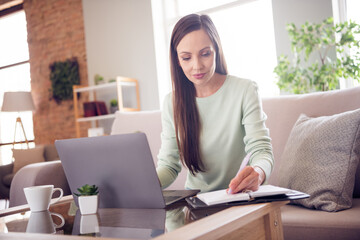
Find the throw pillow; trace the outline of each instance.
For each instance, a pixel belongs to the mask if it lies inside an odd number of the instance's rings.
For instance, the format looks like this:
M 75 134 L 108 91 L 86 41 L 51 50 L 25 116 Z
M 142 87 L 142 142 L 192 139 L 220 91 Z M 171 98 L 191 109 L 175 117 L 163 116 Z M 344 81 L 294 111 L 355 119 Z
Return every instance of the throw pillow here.
M 43 162 L 45 161 L 44 156 L 44 146 L 39 146 L 34 148 L 28 149 L 13 149 L 14 165 L 13 169 L 13 173 L 15 173 L 23 167 L 27 165 L 32 163 Z
M 357 110 L 346 112 L 339 114 L 314 118 L 309 117 L 305 115 L 301 115 L 295 124 L 291 132 L 285 147 L 282 158 L 282 165 L 280 166 L 279 173 L 280 178 L 279 183 L 280 186 L 300 191 L 310 194 L 310 198 L 292 202 L 308 208 L 317 209 L 331 212 L 338 211 L 350 208 L 352 204 L 352 195 L 354 187 L 355 175 L 360 156 L 360 109 Z

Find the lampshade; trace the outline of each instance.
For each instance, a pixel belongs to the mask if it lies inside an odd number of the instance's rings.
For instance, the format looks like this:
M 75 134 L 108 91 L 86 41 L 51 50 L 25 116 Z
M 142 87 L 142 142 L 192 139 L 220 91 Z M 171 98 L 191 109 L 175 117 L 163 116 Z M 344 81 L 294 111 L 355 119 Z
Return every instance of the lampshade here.
M 4 93 L 3 104 L 1 110 L 1 111 L 8 112 L 14 112 L 31 111 L 35 110 L 35 108 L 32 97 L 31 92 L 6 92 Z

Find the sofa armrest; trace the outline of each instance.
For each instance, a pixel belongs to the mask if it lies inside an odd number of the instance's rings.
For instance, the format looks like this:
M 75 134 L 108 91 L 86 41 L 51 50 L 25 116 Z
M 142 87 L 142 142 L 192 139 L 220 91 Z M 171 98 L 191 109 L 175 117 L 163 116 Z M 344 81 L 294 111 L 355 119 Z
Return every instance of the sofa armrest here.
M 64 171 L 60 160 L 45 162 L 30 164 L 20 169 L 15 175 L 12 182 L 10 189 L 9 207 L 12 207 L 20 205 L 27 204 L 27 203 L 23 189 L 30 186 L 45 185 L 53 185 L 58 188 L 62 188 L 64 192 L 64 196 L 66 195 L 70 195 L 71 193 Z

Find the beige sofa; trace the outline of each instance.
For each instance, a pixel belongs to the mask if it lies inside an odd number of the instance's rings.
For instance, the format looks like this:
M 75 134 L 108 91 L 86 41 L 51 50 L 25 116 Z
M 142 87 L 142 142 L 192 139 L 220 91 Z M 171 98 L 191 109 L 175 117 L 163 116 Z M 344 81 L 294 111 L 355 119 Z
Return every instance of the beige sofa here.
M 13 182 L 13 181 L 15 174 L 13 173 L 14 163 L 10 163 L 10 164 L 0 166 L 0 198 L 9 199 L 10 191 L 10 187 Z M 57 160 L 59 160 L 59 157 L 55 147 L 54 144 L 46 144 L 44 145 L 40 145 L 44 147 L 43 157 L 46 163 L 47 162 L 51 162 L 48 164 L 53 165 L 52 161 Z M 32 184 L 34 183 L 33 179 L 28 179 L 27 183 Z M 31 174 L 31 176 L 36 176 L 38 175 Z
M 44 150 L 44 156 L 45 162 L 42 162 L 30 164 L 22 168 L 13 176 L 10 189 L 9 200 L 9 207 L 12 207 L 25 204 L 27 203 L 23 190 L 23 188 L 31 186 L 42 185 L 48 185 L 50 184 L 63 189 L 65 195 L 70 195 L 71 193 L 69 186 L 66 179 L 65 174 L 63 169 L 56 149 L 54 144 L 46 144 Z M 54 193 L 54 197 L 56 197 L 58 193 Z
M 278 185 L 279 179 L 279 167 L 282 161 L 281 157 L 286 143 L 292 128 L 301 113 L 314 117 L 331 115 L 360 108 L 360 87 L 351 89 L 301 95 L 296 95 L 267 98 L 263 99 L 263 108 L 268 117 L 266 124 L 269 129 L 272 140 L 275 162 L 274 169 L 268 184 Z M 338 212 L 328 212 L 308 209 L 303 207 L 292 205 L 288 205 L 282 208 L 282 217 L 284 229 L 284 239 L 360 239 L 360 163 L 357 169 L 356 180 L 354 191 L 353 205 L 351 209 Z M 112 127 L 112 134 L 117 134 L 140 131 L 146 133 L 148 138 L 154 159 L 155 159 L 161 144 L 160 134 L 161 130 L 161 115 L 160 111 L 153 111 L 151 112 L 129 113 L 116 112 L 116 118 Z M 176 180 L 169 188 L 174 189 L 183 188 L 186 178 L 186 171 L 184 168 Z
M 276 97 L 263 99 L 263 108 L 268 117 L 266 124 L 270 131 L 274 152 L 275 162 L 274 171 L 268 183 L 277 185 L 279 181 L 279 167 L 282 162 L 281 157 L 290 132 L 299 115 L 303 113 L 313 117 L 330 115 L 360 108 L 360 87 L 357 88 L 320 93 Z M 353 204 L 352 209 L 332 213 L 316 210 L 312 210 L 298 206 L 288 205 L 282 208 L 282 216 L 285 239 L 360 239 L 360 165 L 357 169 L 354 191 Z M 160 136 L 161 130 L 161 111 L 152 111 L 150 112 L 122 113 L 117 112 L 116 116 L 112 129 L 112 134 L 119 134 L 140 131 L 146 133 L 148 138 L 150 147 L 155 160 L 161 144 Z M 168 188 L 173 189 L 180 189 L 184 187 L 184 183 L 186 179 L 186 170 L 183 169 L 176 181 Z M 18 188 L 18 186 L 12 185 L 12 188 Z M 21 176 L 15 176 L 21 180 Z M 12 200 L 10 196 L 10 205 Z M 20 171 L 17 175 L 21 175 Z
M 282 163 L 282 154 L 290 132 L 294 124 L 301 113 L 314 117 L 331 115 L 360 108 L 360 87 L 350 89 L 302 95 L 294 95 L 263 99 L 263 108 L 268 117 L 266 124 L 269 129 L 272 140 L 275 163 L 274 169 L 269 181 L 270 184 L 277 185 L 279 181 L 279 167 Z M 353 205 L 351 209 L 338 212 L 327 212 L 316 210 L 312 210 L 298 206 L 288 205 L 282 208 L 282 217 L 284 228 L 284 233 L 285 239 L 360 239 L 360 163 L 357 168 L 353 198 Z M 341 139 L 338 143 L 341 144 Z

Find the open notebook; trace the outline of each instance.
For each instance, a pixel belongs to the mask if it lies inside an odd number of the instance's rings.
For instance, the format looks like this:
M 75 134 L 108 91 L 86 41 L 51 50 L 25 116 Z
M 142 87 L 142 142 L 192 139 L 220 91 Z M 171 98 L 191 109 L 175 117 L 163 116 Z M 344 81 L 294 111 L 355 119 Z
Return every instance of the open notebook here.
M 275 186 L 271 185 L 263 185 L 259 187 L 259 190 L 252 192 L 245 192 L 234 194 L 227 194 L 226 189 L 204 193 L 197 194 L 197 199 L 201 200 L 204 203 L 208 206 L 216 205 L 224 203 L 228 203 L 241 201 L 248 202 L 258 198 L 264 198 L 272 196 L 283 196 L 279 199 L 283 198 L 285 200 L 290 196 L 298 196 L 302 198 L 308 197 L 308 195 L 300 192 L 285 188 Z

